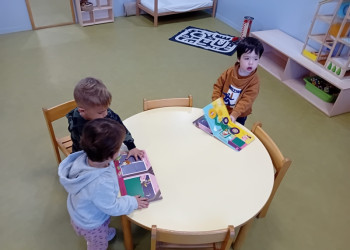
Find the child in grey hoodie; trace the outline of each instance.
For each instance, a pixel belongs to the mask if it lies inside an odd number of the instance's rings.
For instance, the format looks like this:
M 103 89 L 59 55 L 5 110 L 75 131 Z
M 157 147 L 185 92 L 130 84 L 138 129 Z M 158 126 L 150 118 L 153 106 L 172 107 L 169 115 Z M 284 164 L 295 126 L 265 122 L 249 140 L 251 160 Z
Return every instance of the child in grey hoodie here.
M 115 166 L 113 160 L 118 156 L 121 145 L 125 137 L 125 128 L 117 122 L 111 119 L 105 118 L 91 120 L 84 127 L 80 143 L 83 150 L 70 155 L 59 164 L 58 174 L 61 183 L 68 193 L 67 204 L 67 208 L 71 218 L 72 225 L 77 234 L 83 236 L 87 242 L 87 249 L 107 249 L 109 240 L 113 239 L 116 233 L 115 228 L 109 228 L 110 216 L 118 216 L 128 214 L 134 210 L 148 207 L 148 199 L 137 196 L 127 196 L 118 197 L 119 189 Z

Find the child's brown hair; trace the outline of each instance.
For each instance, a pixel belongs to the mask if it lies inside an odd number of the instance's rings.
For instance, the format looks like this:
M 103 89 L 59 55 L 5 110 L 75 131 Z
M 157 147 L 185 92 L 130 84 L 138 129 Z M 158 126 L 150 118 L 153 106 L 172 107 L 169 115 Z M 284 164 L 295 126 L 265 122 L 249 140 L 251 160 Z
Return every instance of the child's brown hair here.
M 126 134 L 126 130 L 121 124 L 114 120 L 107 118 L 100 118 L 89 121 L 84 127 L 80 143 L 81 148 L 86 152 L 88 158 L 93 161 L 98 162 L 102 162 L 111 158 L 119 151 Z
M 88 77 L 79 81 L 75 87 L 74 92 L 74 98 L 76 102 L 78 107 L 82 107 L 84 108 L 88 107 L 101 106 L 106 107 L 110 106 L 112 100 L 112 96 L 111 94 L 101 80 L 92 77 Z

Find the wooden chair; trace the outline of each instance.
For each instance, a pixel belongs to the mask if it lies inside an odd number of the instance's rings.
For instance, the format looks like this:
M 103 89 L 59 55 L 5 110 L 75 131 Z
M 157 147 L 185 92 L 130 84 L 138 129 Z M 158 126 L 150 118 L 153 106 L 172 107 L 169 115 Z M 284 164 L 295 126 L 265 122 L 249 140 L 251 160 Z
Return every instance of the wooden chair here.
M 256 217 L 258 218 L 262 218 L 266 216 L 268 209 L 277 190 L 291 163 L 290 159 L 284 157 L 278 147 L 268 134 L 262 129 L 262 122 L 255 122 L 251 130 L 256 137 L 263 143 L 269 154 L 273 163 L 275 169 L 274 184 L 273 189 L 270 196 L 268 200 L 262 209 Z M 239 231 L 235 240 L 234 246 L 234 250 L 238 250 L 240 249 L 247 234 L 254 220 L 254 217 L 245 224 L 240 227 Z
M 199 249 L 215 249 L 226 250 L 230 249 L 230 247 L 233 241 L 235 233 L 234 231 L 234 227 L 231 225 L 226 229 L 210 231 L 194 232 L 174 231 L 157 228 L 154 224 L 151 231 L 151 250 L 162 249 L 180 249 L 178 248 L 186 249 L 190 249 L 194 248 Z
M 76 102 L 72 100 L 56 106 L 48 109 L 46 108 L 42 108 L 43 112 L 49 132 L 51 140 L 54 150 L 56 158 L 58 164 L 60 164 L 61 160 L 61 155 L 60 157 L 59 148 L 65 156 L 68 156 L 72 151 L 72 143 L 70 135 L 59 138 L 56 137 L 52 124 L 55 121 L 63 117 L 70 111 L 76 107 L 77 107 Z
M 165 99 L 149 100 L 143 99 L 143 109 L 144 111 L 153 109 L 157 108 L 166 107 L 171 107 L 175 106 L 184 107 L 191 107 L 193 106 L 193 102 L 192 95 L 190 95 L 186 98 L 173 98 Z
M 267 202 L 263 208 L 260 212 L 257 217 L 262 218 L 266 216 L 268 209 L 277 190 L 287 171 L 291 164 L 291 160 L 283 156 L 282 152 L 280 151 L 278 147 L 268 134 L 262 129 L 262 122 L 256 122 L 253 126 L 251 131 L 255 134 L 264 145 L 268 152 L 272 160 L 275 169 L 274 184 L 273 189 L 269 198 Z

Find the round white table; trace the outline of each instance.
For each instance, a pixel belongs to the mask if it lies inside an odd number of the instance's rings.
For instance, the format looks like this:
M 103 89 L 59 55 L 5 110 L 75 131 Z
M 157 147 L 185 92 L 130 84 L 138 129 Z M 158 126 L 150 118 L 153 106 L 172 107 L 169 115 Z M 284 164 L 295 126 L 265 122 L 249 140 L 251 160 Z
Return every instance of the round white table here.
M 168 107 L 155 109 L 139 113 L 125 120 L 124 124 L 132 134 L 138 148 L 146 150 L 164 199 L 150 203 L 149 208 L 135 211 L 128 215 L 128 219 L 149 230 L 154 224 L 163 229 L 187 231 L 199 231 L 223 229 L 230 225 L 239 226 L 247 222 L 259 212 L 267 201 L 271 193 L 274 181 L 274 171 L 271 159 L 263 144 L 257 138 L 243 149 L 238 152 L 196 127 L 192 122 L 203 114 L 203 109 L 180 107 Z

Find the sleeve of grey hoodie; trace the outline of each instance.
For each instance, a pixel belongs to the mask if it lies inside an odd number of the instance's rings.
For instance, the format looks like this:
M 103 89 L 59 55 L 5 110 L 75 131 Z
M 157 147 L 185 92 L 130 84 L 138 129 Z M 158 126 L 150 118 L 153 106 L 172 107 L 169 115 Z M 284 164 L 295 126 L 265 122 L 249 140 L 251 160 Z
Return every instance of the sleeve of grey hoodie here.
M 96 190 L 94 193 L 93 202 L 100 210 L 109 215 L 114 216 L 118 216 L 128 214 L 135 210 L 138 206 L 136 198 L 132 196 L 127 195 L 118 197 L 119 189 L 117 182 L 115 180 L 108 178 L 102 178 L 98 185 L 96 185 Z

